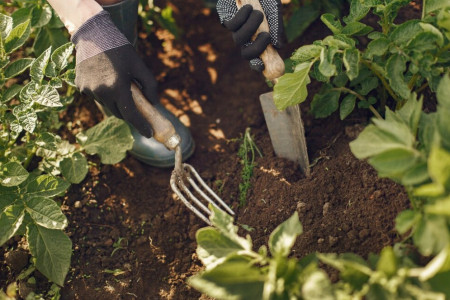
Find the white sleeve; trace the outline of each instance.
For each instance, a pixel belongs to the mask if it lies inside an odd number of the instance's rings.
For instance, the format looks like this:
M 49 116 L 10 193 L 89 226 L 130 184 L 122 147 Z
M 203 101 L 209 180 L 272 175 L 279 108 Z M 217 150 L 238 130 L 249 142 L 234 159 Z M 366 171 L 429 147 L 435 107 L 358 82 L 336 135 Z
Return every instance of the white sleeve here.
M 94 0 L 47 0 L 56 12 L 65 26 L 68 30 L 71 35 L 83 24 L 90 18 L 98 13 L 104 9 Z

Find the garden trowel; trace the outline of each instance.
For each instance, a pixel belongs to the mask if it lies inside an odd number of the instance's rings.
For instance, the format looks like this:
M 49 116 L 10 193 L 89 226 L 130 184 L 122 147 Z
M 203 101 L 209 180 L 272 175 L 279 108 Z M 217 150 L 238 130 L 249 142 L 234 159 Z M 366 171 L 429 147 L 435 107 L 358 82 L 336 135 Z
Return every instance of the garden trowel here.
M 263 94 L 259 96 L 271 140 L 275 153 L 279 157 L 286 158 L 299 164 L 304 174 L 308 177 L 310 174 L 310 170 L 304 129 L 299 105 L 291 106 L 283 111 L 278 110 L 274 103 L 273 92 Z M 279 78 L 284 74 L 285 68 L 284 62 L 272 45 L 269 45 L 266 50 L 259 56 L 264 63 L 265 67 L 263 74 L 266 78 L 276 84 Z M 235 0 L 238 8 L 248 4 L 252 5 L 253 9 L 259 10 L 264 13 L 259 0 Z M 254 36 L 253 39 L 261 32 L 269 32 L 269 26 L 265 14 L 263 21 Z

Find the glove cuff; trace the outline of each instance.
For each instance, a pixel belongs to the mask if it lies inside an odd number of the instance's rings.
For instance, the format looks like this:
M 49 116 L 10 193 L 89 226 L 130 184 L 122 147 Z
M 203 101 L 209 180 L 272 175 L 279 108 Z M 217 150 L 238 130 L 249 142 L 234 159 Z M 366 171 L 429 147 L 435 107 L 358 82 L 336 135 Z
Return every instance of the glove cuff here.
M 100 53 L 129 44 L 130 44 L 126 37 L 119 31 L 112 21 L 110 15 L 107 11 L 103 10 L 86 21 L 74 34 L 71 39 L 71 40 L 75 45 L 77 53 L 77 65 L 83 61 Z

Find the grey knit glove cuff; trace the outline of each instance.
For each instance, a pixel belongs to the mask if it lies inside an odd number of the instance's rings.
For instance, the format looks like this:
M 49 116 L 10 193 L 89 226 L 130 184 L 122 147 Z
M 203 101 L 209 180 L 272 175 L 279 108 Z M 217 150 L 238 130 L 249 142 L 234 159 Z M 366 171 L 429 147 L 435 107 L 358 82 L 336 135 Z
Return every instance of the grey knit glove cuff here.
M 75 44 L 76 50 L 76 63 L 78 64 L 87 59 L 111 49 L 117 48 L 130 43 L 122 33 L 117 28 L 112 21 L 110 15 L 107 11 L 102 11 L 97 14 L 86 21 L 75 33 L 70 40 Z

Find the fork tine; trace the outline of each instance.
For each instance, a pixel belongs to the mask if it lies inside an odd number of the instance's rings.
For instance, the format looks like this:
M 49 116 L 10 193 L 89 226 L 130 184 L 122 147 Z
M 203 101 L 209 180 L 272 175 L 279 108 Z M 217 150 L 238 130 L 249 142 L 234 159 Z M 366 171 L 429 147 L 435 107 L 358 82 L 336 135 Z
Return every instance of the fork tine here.
M 190 164 L 184 163 L 183 166 L 188 169 L 189 172 L 194 175 L 197 180 L 202 186 L 203 188 L 209 192 L 209 194 L 213 196 L 227 211 L 229 213 L 232 215 L 235 215 L 234 211 L 209 187 L 200 176 L 198 173 Z M 211 199 L 202 192 L 196 184 L 193 184 L 194 188 L 205 197 L 207 201 L 213 204 L 217 207 L 219 207 Z M 192 185 L 193 180 L 188 176 L 189 181 Z
M 172 189 L 180 199 L 183 203 L 186 206 L 200 218 L 209 225 L 211 225 L 211 223 L 209 219 L 205 216 L 187 200 L 179 189 L 176 183 L 178 181 L 175 174 L 172 174 L 170 181 L 170 185 Z M 183 185 L 182 183 L 183 189 L 187 189 L 184 184 Z M 200 203 L 200 205 L 204 207 L 204 205 Z M 197 198 L 197 202 L 199 202 L 198 200 Z M 210 214 L 209 210 L 208 211 Z

